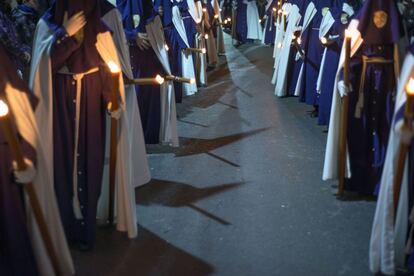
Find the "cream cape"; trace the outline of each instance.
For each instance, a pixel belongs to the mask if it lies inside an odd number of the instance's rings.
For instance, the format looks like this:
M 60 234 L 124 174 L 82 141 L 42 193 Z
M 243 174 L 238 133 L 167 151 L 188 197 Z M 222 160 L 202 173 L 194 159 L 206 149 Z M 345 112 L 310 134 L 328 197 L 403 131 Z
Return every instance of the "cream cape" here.
M 50 172 L 50 178 L 53 184 L 53 173 L 54 169 L 53 154 L 53 110 L 52 101 L 53 97 L 52 72 L 50 55 L 54 34 L 45 21 L 41 19 L 38 23 L 35 38 L 32 65 L 30 79 L 30 84 L 33 91 L 40 101 L 35 111 L 35 116 L 39 126 L 40 136 L 44 146 L 44 154 L 47 161 L 47 168 Z M 135 206 L 134 179 L 132 179 L 134 168 L 141 166 L 141 164 L 133 164 L 135 160 L 131 157 L 129 137 L 130 137 L 128 132 L 130 129 L 127 112 L 123 112 L 119 122 L 119 139 L 117 156 L 116 177 L 116 201 L 115 206 L 117 230 L 127 232 L 130 238 L 137 237 L 137 223 Z M 106 32 L 98 35 L 97 40 L 96 47 L 100 55 L 105 62 L 115 62 L 120 68 L 117 52 L 110 33 Z M 120 94 L 122 102 L 125 103 L 125 93 L 122 74 L 119 80 Z M 104 177 L 103 182 L 103 187 L 108 186 L 108 177 Z M 74 211 L 76 215 L 78 207 L 74 199 Z M 109 155 L 107 151 L 105 156 Z M 106 142 L 109 143 L 108 137 Z

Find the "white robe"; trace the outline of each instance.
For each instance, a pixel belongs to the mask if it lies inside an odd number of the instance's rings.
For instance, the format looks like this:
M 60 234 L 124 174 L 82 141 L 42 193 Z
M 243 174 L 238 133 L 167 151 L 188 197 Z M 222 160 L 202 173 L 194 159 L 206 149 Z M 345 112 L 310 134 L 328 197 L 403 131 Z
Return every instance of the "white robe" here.
M 45 21 L 41 19 L 38 23 L 35 36 L 33 57 L 30 78 L 30 86 L 34 93 L 39 99 L 39 103 L 35 111 L 35 115 L 39 128 L 40 136 L 44 146 L 43 150 L 52 182 L 53 184 L 53 173 L 54 169 L 53 156 L 53 107 L 52 103 L 53 96 L 52 73 L 50 53 L 53 44 L 54 32 L 50 29 Z M 134 164 L 135 159 L 131 157 L 129 137 L 130 126 L 129 125 L 127 112 L 125 109 L 119 121 L 118 137 L 119 141 L 117 151 L 117 161 L 115 182 L 116 188 L 115 208 L 116 222 L 116 226 L 119 231 L 128 232 L 128 237 L 133 238 L 137 236 L 137 225 L 136 210 L 133 173 L 132 171 L 142 164 Z M 107 63 L 111 61 L 116 63 L 120 68 L 117 52 L 110 33 L 106 32 L 97 35 L 97 40 L 96 47 L 102 59 Z M 125 103 L 125 93 L 122 74 L 119 80 L 120 94 L 122 102 Z M 103 188 L 108 184 L 108 177 L 103 178 Z M 80 208 L 74 202 L 74 214 Z M 105 156 L 110 155 L 106 152 Z
M 263 30 L 260 23 L 260 20 L 257 6 L 256 1 L 250 1 L 244 0 L 244 4 L 248 5 L 247 6 L 246 14 L 247 18 L 247 39 L 257 40 L 261 40 L 263 36 Z
M 380 191 L 372 229 L 369 253 L 369 260 L 370 270 L 374 273 L 382 273 L 387 275 L 391 275 L 395 274 L 396 267 L 403 267 L 405 259 L 405 245 L 407 236 L 408 218 L 409 214 L 408 205 L 408 190 L 407 167 L 405 169 L 402 185 L 398 209 L 394 228 L 394 213 L 393 186 L 398 154 L 398 150 L 400 142 L 400 137 L 396 129 L 394 121 L 391 127 L 386 157 L 380 187 Z M 414 56 L 410 53 L 406 58 L 402 68 L 398 86 L 395 108 L 395 113 L 402 107 L 406 100 L 405 86 L 410 78 L 414 77 Z
M 35 149 L 37 154 L 36 171 L 37 173 L 33 183 L 34 188 L 38 198 L 55 251 L 58 261 L 58 268 L 61 275 L 73 275 L 75 272 L 71 255 L 69 250 L 61 221 L 55 194 L 53 182 L 53 175 L 47 165 L 47 160 L 44 151 L 41 137 L 31 105 L 26 94 L 7 84 L 5 90 L 6 98 L 14 117 L 19 134 Z M 55 275 L 53 269 L 48 253 L 46 249 L 35 218 L 32 212 L 29 201 L 26 205 L 28 219 L 28 228 L 37 265 L 40 275 L 44 276 Z

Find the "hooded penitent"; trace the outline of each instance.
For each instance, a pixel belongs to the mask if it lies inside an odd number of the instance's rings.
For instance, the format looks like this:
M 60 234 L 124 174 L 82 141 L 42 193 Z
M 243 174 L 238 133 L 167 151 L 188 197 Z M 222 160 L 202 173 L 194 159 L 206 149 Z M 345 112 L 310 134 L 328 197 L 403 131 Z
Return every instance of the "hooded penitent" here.
M 398 75 L 398 58 L 395 44 L 401 36 L 400 19 L 394 1 L 382 0 L 367 0 L 357 15 L 355 20 L 351 22 L 349 28 L 353 32 L 352 49 L 352 55 L 350 67 L 350 81 L 352 90 L 349 94 L 350 107 L 348 115 L 349 119 L 347 140 L 349 157 L 347 171 L 346 189 L 366 194 L 373 194 L 378 192 L 392 118 L 396 85 L 396 75 Z M 342 88 L 341 74 L 344 57 L 342 53 L 339 64 L 339 68 L 333 97 L 324 172 L 324 179 L 336 178 L 338 153 L 339 109 L 340 92 Z

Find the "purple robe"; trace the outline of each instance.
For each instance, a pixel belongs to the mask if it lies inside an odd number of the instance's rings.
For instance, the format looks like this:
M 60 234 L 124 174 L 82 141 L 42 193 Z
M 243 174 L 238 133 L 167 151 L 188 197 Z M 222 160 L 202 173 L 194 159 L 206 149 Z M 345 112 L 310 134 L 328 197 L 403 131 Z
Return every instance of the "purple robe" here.
M 137 33 L 146 33 L 145 25 L 153 20 L 157 13 L 153 5 L 152 1 L 144 0 L 140 1 L 118 0 L 117 4 L 121 14 L 126 36 L 128 41 L 131 59 L 131 65 L 134 78 L 154 78 L 157 74 L 164 75 L 165 73 L 163 67 L 153 49 L 140 50 L 136 43 Z M 161 116 L 161 109 L 160 89 L 159 85 L 136 85 L 137 96 L 144 134 L 146 144 L 159 144 Z M 138 26 L 134 26 L 133 15 L 140 15 L 141 19 Z M 160 5 L 156 1 L 154 5 Z
M 175 1 L 171 2 L 170 0 L 162 0 L 161 3 L 164 13 L 162 17 L 162 23 L 163 21 L 165 39 L 169 49 L 168 53 L 169 57 L 169 61 L 171 68 L 172 74 L 178 76 L 182 76 L 182 58 L 181 54 L 183 50 L 187 47 L 185 43 L 180 36 L 178 32 L 173 24 L 172 19 L 172 7 L 177 6 L 180 8 L 185 4 L 186 7 L 186 2 L 184 1 L 180 4 Z M 183 96 L 183 87 L 182 83 L 174 82 L 175 99 L 177 103 L 181 103 Z
M 237 40 L 240 42 L 245 43 L 247 40 L 247 31 L 248 33 L 247 26 L 247 5 L 243 3 L 243 0 L 237 0 L 236 24 L 236 30 Z
M 276 28 L 275 24 L 277 15 L 277 11 L 273 11 L 273 8 L 277 8 L 277 4 L 279 0 L 273 0 L 271 4 L 266 12 L 267 18 L 264 30 L 264 43 L 267 44 L 274 44 L 275 36 L 276 32 Z
M 320 41 L 319 34 L 319 28 L 322 18 L 322 9 L 331 6 L 331 0 L 316 0 L 315 3 L 317 10 L 317 12 L 302 38 L 302 40 L 305 44 L 305 50 L 306 56 L 304 65 L 303 70 L 303 79 L 301 95 L 301 101 L 305 101 L 307 105 L 319 106 L 319 96 L 317 92 L 316 86 L 320 68 L 320 64 L 321 62 L 324 49 Z
M 51 57 L 53 89 L 53 131 L 54 183 L 60 214 L 67 238 L 70 242 L 79 243 L 83 249 L 88 249 L 93 246 L 95 237 L 97 205 L 101 189 L 104 165 L 105 143 L 105 130 L 107 105 L 111 98 L 112 83 L 111 74 L 107 66 L 101 58 L 95 46 L 97 33 L 107 31 L 100 19 L 101 13 L 98 2 L 90 1 L 83 3 L 79 1 L 71 1 L 70 5 L 66 0 L 56 1 L 43 18 L 54 33 L 54 39 L 51 51 Z M 83 43 L 79 43 L 74 37 L 69 37 L 64 28 L 60 26 L 65 11 L 71 16 L 80 10 L 85 11 L 85 15 L 88 22 L 84 29 Z M 81 217 L 75 217 L 74 207 L 74 192 L 79 200 Z M 77 98 L 77 85 L 76 74 L 85 74 L 79 82 L 81 89 L 79 104 Z M 80 112 L 78 124 L 79 128 L 78 136 L 76 141 L 76 108 L 78 104 Z M 77 183 L 77 190 L 73 191 L 75 179 Z M 77 166 L 74 173 L 75 157 Z M 75 151 L 77 141 L 77 151 Z

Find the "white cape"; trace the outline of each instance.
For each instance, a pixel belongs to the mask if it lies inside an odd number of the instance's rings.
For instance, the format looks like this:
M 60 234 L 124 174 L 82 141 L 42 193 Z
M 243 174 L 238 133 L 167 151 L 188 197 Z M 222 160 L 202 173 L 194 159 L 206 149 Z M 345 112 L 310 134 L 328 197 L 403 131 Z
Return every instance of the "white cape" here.
M 174 86 L 172 81 L 166 81 L 161 86 L 161 115 L 160 138 L 161 143 L 175 147 L 179 147 L 179 143 L 177 129 L 176 102 L 175 99 Z M 146 29 L 150 43 L 154 51 L 167 74 L 171 74 L 171 70 L 167 53 L 165 47 L 165 39 L 161 19 L 157 15 L 153 21 L 147 24 Z
M 298 6 L 293 4 L 289 10 L 289 17 L 286 31 L 283 40 L 278 62 L 276 66 L 274 74 L 275 74 L 275 95 L 281 97 L 286 95 L 287 71 L 289 60 L 291 46 L 294 33 L 297 30 L 301 17 Z
M 220 4 L 219 6 L 218 0 L 211 0 L 211 4 L 213 7 L 215 15 L 218 15 L 217 22 L 219 23 L 216 30 L 217 32 L 217 48 L 218 54 L 224 54 L 225 52 L 224 39 L 224 35 L 222 25 L 222 18 Z M 224 2 L 223 0 L 222 5 Z
M 260 20 L 257 6 L 256 1 L 249 1 L 245 0 L 243 1 L 247 6 L 246 14 L 247 18 L 247 39 L 257 40 L 261 40 L 263 36 L 263 32 L 262 27 L 260 23 Z
M 134 186 L 137 187 L 149 182 L 151 177 L 146 152 L 145 143 L 136 93 L 134 84 L 125 86 L 126 110 L 127 117 L 129 124 L 129 138 L 131 157 L 133 160 L 133 164 L 139 165 L 132 170 L 133 174 L 132 179 L 134 179 Z M 122 71 L 129 79 L 133 79 L 133 75 L 131 67 L 129 50 L 122 23 L 122 19 L 118 10 L 115 7 L 102 18 L 105 23 L 112 31 L 112 37 L 116 47 Z
M 40 20 L 36 31 L 30 80 L 31 88 L 40 101 L 35 111 L 35 116 L 38 123 L 41 137 L 44 147 L 44 152 L 47 162 L 47 167 L 53 180 L 53 110 L 52 101 L 53 97 L 52 74 L 50 55 L 54 34 L 47 24 L 44 20 Z M 129 130 L 128 120 L 126 112 L 123 113 L 119 121 L 119 140 L 117 152 L 116 181 L 116 190 L 115 207 L 117 230 L 129 233 L 128 237 L 133 238 L 137 236 L 137 225 L 136 210 L 133 174 L 132 170 L 142 164 L 134 164 L 130 153 Z M 103 60 L 107 63 L 111 61 L 121 66 L 119 62 L 117 52 L 110 33 L 107 32 L 97 35 L 97 40 L 96 47 Z M 125 103 L 125 95 L 122 74 L 119 79 L 120 95 L 123 103 Z M 103 188 L 108 184 L 108 177 L 104 177 L 103 182 Z M 76 206 L 76 199 L 74 205 L 75 215 L 80 206 Z M 107 152 L 104 156 L 108 156 Z
M 33 184 L 40 203 L 58 260 L 58 268 L 61 275 L 73 275 L 75 272 L 71 255 L 69 250 L 61 221 L 55 194 L 53 182 L 53 174 L 47 166 L 47 160 L 42 147 L 43 143 L 41 137 L 32 108 L 26 94 L 7 84 L 5 91 L 7 101 L 13 114 L 19 134 L 37 151 L 37 159 L 36 166 L 37 174 Z M 44 276 L 55 275 L 49 256 L 47 252 L 35 218 L 30 207 L 30 203 L 27 202 L 28 225 L 29 233 L 30 234 L 35 257 L 40 275 Z
M 341 54 L 337 71 L 333 93 L 333 96 L 328 134 L 324 164 L 323 175 L 323 180 L 329 180 L 331 179 L 336 180 L 338 177 L 338 167 L 339 145 L 340 128 L 341 104 L 341 98 L 339 89 L 342 87 L 338 85 L 340 77 L 340 73 L 343 67 L 345 57 L 344 48 L 342 48 Z M 350 31 L 351 29 L 353 35 L 351 43 L 351 57 L 355 54 L 360 47 L 363 41 L 359 32 L 357 29 L 358 24 L 358 20 L 352 20 L 348 28 Z M 346 177 L 350 179 L 351 175 L 348 153 L 347 153 L 346 172 Z
M 386 157 L 380 187 L 380 191 L 372 229 L 369 253 L 370 269 L 373 273 L 382 273 L 387 275 L 391 275 L 395 274 L 396 267 L 403 267 L 405 260 L 405 244 L 407 237 L 407 232 L 409 212 L 408 207 L 408 194 L 407 167 L 404 174 L 396 220 L 394 228 L 394 203 L 393 186 L 398 156 L 398 150 L 400 142 L 400 137 L 396 130 L 394 121 L 391 127 Z M 406 100 L 405 86 L 409 79 L 414 76 L 414 56 L 410 53 L 406 58 L 400 76 L 395 107 L 395 113 L 402 108 Z
M 307 7 L 304 18 L 302 31 L 301 33 L 302 35 L 309 26 L 317 12 L 314 2 L 310 2 Z M 302 88 L 302 85 L 304 70 L 305 63 L 302 63 L 295 91 L 295 96 L 299 96 L 301 92 Z M 296 58 L 296 60 L 299 60 L 301 54 L 297 53 Z
M 207 66 L 206 54 L 202 53 L 196 53 L 195 68 L 196 66 L 196 76 L 197 82 L 201 85 L 207 85 L 207 76 L 206 72 Z M 194 21 L 199 25 L 202 21 L 202 15 L 203 17 L 202 7 L 200 1 L 194 2 L 194 0 L 186 0 L 189 8 L 189 12 Z M 201 49 L 206 49 L 206 44 L 204 36 L 201 34 L 196 34 L 196 38 L 195 45 L 196 43 L 196 48 Z
M 190 47 L 187 36 L 182 16 L 178 7 L 179 6 L 173 6 L 172 11 L 172 20 L 174 27 L 177 31 L 181 38 L 183 40 L 187 47 Z M 195 79 L 195 75 L 193 57 L 192 53 L 184 52 L 181 53 L 182 63 L 182 76 L 191 79 Z M 197 86 L 195 82 L 191 84 L 183 84 L 183 91 L 184 95 L 189 96 L 197 93 Z

